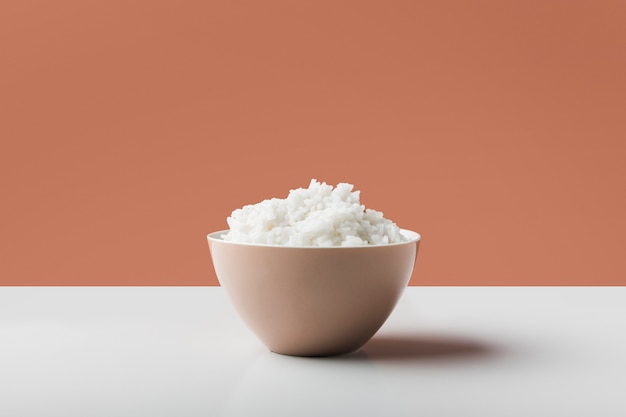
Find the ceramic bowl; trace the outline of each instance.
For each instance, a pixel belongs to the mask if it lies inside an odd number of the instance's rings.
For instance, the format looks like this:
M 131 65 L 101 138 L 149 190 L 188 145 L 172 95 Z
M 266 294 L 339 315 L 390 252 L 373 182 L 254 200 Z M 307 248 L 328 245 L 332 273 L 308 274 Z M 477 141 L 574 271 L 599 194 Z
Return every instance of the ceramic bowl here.
M 244 322 L 271 351 L 282 354 L 300 356 L 327 356 L 348 353 L 359 349 L 378 331 L 393 310 L 412 274 L 421 235 L 411 231 L 401 230 L 408 241 L 396 244 L 343 247 L 301 247 L 251 244 L 230 242 L 221 238 L 226 230 L 208 234 L 208 241 L 214 266 L 218 279 Z

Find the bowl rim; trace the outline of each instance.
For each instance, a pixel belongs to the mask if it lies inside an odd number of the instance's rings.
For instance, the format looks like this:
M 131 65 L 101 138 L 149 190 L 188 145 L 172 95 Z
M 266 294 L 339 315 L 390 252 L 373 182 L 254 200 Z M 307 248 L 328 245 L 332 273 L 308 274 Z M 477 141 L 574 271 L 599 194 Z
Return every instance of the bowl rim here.
M 332 249 L 348 249 L 371 248 L 389 247 L 405 245 L 420 242 L 421 240 L 421 235 L 414 231 L 407 229 L 400 229 L 401 234 L 409 240 L 401 242 L 384 244 L 366 245 L 338 246 L 306 246 L 284 245 L 265 244 L 257 243 L 227 241 L 221 238 L 222 235 L 229 232 L 229 229 L 226 229 L 209 233 L 207 236 L 208 241 L 219 242 L 235 245 L 275 248 L 306 249 L 325 250 Z

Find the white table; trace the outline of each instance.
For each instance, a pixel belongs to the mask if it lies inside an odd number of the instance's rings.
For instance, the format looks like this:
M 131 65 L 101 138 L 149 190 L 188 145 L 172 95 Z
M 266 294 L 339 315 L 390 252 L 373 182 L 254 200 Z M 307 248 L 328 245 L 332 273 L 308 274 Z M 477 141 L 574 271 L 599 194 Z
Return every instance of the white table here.
M 626 288 L 538 287 L 409 287 L 390 319 L 364 349 L 354 354 L 333 358 L 297 358 L 269 353 L 241 323 L 220 287 L 4 287 L 0 289 L 0 416 L 12 417 L 167 416 L 493 416 L 569 416 L 626 416 Z

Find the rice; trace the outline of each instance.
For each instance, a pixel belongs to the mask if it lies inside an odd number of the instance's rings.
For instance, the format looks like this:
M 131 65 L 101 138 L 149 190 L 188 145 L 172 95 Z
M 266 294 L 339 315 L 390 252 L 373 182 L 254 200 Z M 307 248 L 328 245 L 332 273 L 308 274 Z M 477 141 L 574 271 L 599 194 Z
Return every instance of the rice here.
M 288 197 L 284 199 L 272 198 L 253 205 L 234 210 L 227 220 L 230 230 L 222 236 L 223 240 L 234 242 L 260 244 L 295 246 L 356 246 L 398 243 L 408 240 L 401 234 L 397 225 L 384 217 L 382 212 L 366 208 L 360 202 L 360 191 L 353 191 L 353 184 L 339 183 L 335 188 L 325 183 L 312 179 L 307 189 L 301 188 L 290 191 Z

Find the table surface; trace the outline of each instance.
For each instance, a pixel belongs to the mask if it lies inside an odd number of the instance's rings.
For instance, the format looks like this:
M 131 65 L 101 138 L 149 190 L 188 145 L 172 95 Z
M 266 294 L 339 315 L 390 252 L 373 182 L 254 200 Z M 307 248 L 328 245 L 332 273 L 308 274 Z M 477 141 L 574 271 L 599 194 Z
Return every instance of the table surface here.
M 363 349 L 353 354 L 332 358 L 297 358 L 270 353 L 242 323 L 220 287 L 0 287 L 0 415 L 13 417 L 166 416 L 419 416 L 626 416 L 626 287 L 409 287 L 386 324 Z

